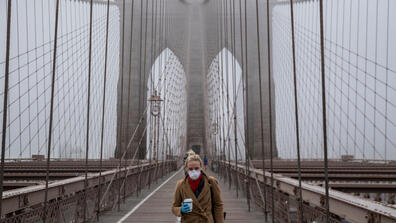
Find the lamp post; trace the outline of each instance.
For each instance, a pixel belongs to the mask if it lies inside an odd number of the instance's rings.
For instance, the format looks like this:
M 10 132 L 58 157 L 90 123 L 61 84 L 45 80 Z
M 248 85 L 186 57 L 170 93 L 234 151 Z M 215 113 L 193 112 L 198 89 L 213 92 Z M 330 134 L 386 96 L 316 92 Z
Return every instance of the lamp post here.
M 147 100 L 150 102 L 150 112 L 151 114 L 154 118 L 154 138 L 153 159 L 154 159 L 158 160 L 157 153 L 157 147 L 156 138 L 158 134 L 157 129 L 158 122 L 157 119 L 160 114 L 161 110 L 161 102 L 163 101 L 159 95 L 158 95 L 156 90 L 154 90 L 154 94 Z
M 151 115 L 155 116 L 153 117 L 158 117 L 160 115 L 161 109 L 161 103 L 163 100 L 158 94 L 157 96 L 157 92 L 158 91 L 154 90 L 154 94 L 152 95 L 151 96 L 148 100 L 150 103 L 150 109 Z
M 217 122 L 213 122 L 211 126 L 211 130 L 213 135 L 214 135 L 214 154 L 216 154 L 212 157 L 215 158 L 217 157 L 217 138 L 218 130 L 218 126 Z M 216 172 L 216 166 L 213 165 L 214 162 L 210 162 L 212 163 L 212 170 L 213 168 Z

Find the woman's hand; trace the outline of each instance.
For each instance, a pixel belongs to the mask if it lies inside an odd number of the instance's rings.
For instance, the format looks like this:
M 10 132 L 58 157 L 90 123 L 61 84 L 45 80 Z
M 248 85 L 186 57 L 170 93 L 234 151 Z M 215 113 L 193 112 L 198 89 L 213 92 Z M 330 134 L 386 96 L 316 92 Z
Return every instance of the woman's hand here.
M 183 203 L 182 207 L 181 208 L 181 213 L 188 213 L 192 211 L 190 205 L 186 203 Z

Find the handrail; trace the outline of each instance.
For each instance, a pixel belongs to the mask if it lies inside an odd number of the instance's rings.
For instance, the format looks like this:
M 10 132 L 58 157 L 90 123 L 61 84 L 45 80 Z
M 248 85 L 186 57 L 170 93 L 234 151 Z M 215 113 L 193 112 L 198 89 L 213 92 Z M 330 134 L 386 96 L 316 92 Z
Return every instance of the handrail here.
M 35 185 L 4 192 L 3 197 L 3 215 L 10 213 L 29 207 L 43 203 L 44 199 L 45 185 Z M 81 192 L 84 190 L 85 175 L 57 181 L 48 185 L 48 201 Z M 141 171 L 148 169 L 153 168 L 158 164 L 154 163 L 152 164 L 146 163 L 139 166 L 132 166 L 121 170 L 113 169 L 102 172 L 100 184 L 105 184 L 111 181 L 113 175 L 118 171 L 123 172 L 127 172 L 129 176 Z M 98 186 L 99 182 L 99 173 L 88 173 L 88 179 L 87 188 L 92 188 Z M 125 178 L 124 174 L 118 174 L 119 178 Z M 173 161 L 159 161 L 159 163 L 168 162 L 172 163 Z
M 329 200 L 330 212 L 339 216 L 350 222 L 357 223 L 366 222 L 370 215 L 376 215 L 380 217 L 382 223 L 390 223 L 396 221 L 396 206 L 389 205 L 367 199 L 362 198 L 345 193 L 330 189 L 329 194 Z M 319 186 L 311 185 L 306 183 L 302 183 L 302 197 L 304 201 L 319 207 L 323 207 L 323 199 L 325 195 L 325 189 Z M 298 184 L 298 180 L 283 176 L 279 174 L 274 174 L 275 189 L 287 194 L 295 197 L 299 188 Z M 270 186 L 270 182 L 271 174 L 266 171 L 265 174 L 265 181 L 264 179 L 262 170 L 250 168 L 250 177 L 253 178 L 257 175 L 259 182 L 266 182 L 266 186 Z M 235 164 L 231 164 L 232 169 L 242 174 L 245 174 L 245 166 L 238 164 L 238 168 L 236 168 Z M 230 165 L 222 161 L 218 161 L 224 165 Z

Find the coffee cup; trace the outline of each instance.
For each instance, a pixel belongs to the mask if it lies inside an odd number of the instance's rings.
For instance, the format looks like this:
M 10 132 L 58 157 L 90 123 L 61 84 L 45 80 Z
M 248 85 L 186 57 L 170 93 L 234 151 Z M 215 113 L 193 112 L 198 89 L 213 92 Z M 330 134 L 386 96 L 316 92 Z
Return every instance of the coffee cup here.
M 188 199 L 184 199 L 184 204 L 188 204 L 190 208 L 190 210 L 192 210 L 193 204 L 193 200 L 190 198 L 186 198 Z

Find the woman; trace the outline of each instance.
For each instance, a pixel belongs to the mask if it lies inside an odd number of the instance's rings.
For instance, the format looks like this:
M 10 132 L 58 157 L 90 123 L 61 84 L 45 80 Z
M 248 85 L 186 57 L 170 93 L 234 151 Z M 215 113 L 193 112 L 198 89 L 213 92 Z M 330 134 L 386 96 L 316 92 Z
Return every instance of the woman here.
M 217 181 L 214 177 L 208 176 L 202 171 L 202 161 L 199 155 L 192 155 L 187 157 L 185 164 L 185 170 L 187 174 L 185 178 L 177 181 L 172 208 L 173 214 L 181 218 L 182 223 L 224 223 L 223 203 L 220 194 L 220 189 Z M 184 199 L 192 199 L 192 208 L 188 203 L 184 203 Z

